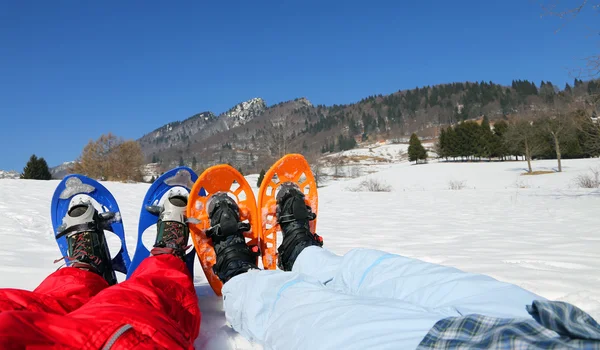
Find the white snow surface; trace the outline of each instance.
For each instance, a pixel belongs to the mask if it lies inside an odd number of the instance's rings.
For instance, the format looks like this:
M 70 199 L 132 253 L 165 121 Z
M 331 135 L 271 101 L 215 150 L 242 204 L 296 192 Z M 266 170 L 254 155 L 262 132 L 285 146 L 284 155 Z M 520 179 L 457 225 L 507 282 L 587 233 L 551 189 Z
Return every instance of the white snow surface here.
M 392 192 L 351 192 L 365 177 L 335 182 L 319 190 L 318 233 L 324 237 L 326 247 L 339 255 L 355 247 L 368 247 L 455 267 L 471 272 L 486 274 L 503 281 L 513 283 L 548 298 L 570 302 L 588 312 L 596 319 L 600 319 L 600 234 L 599 228 L 600 189 L 579 189 L 576 184 L 576 177 L 600 166 L 600 159 L 563 160 L 564 172 L 524 177 L 526 162 L 440 163 L 413 165 L 406 162 L 391 164 L 368 176 L 391 185 Z M 33 289 L 50 273 L 59 267 L 51 262 L 61 255 L 52 233 L 49 209 L 51 198 L 58 181 L 10 180 L 1 179 L 0 184 L 0 214 L 4 221 L 0 228 L 0 287 Z M 245 349 L 262 347 L 246 340 L 226 325 L 221 300 L 213 294 L 197 263 L 194 280 L 202 313 L 201 333 L 194 345 L 199 349 Z M 127 236 L 127 243 L 131 255 L 135 247 L 140 204 L 149 185 L 104 182 L 119 202 Z M 533 161 L 534 170 L 550 170 L 556 168 L 556 161 Z M 464 189 L 449 190 L 449 181 L 462 182 Z M 247 177 L 252 186 L 256 186 L 256 174 Z M 116 249 L 115 239 L 109 239 L 110 248 Z M 149 235 L 144 241 L 153 239 Z

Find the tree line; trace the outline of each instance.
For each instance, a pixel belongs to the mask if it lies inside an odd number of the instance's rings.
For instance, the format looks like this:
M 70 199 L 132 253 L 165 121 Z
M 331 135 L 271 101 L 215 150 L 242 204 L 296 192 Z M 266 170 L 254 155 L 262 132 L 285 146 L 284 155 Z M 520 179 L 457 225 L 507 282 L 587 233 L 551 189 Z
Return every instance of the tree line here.
M 600 155 L 600 127 L 595 114 L 591 114 L 581 110 L 569 112 L 556 109 L 535 113 L 531 115 L 499 120 L 491 127 L 488 118 L 484 117 L 481 123 L 473 121 L 465 121 L 453 126 L 441 129 L 436 148 L 439 157 L 448 160 L 475 160 L 490 159 L 506 160 L 512 157 L 524 157 L 528 162 L 528 171 L 532 172 L 531 159 L 558 159 L 558 171 L 562 171 L 561 159 L 592 157 Z

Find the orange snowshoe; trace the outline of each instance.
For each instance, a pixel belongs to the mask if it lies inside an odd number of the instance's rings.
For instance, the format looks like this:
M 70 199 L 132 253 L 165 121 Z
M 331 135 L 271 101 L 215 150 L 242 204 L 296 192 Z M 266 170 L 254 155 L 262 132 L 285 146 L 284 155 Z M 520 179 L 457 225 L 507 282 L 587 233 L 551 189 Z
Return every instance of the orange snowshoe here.
M 304 194 L 306 204 L 312 208 L 312 212 L 316 214 L 318 210 L 318 202 L 317 185 L 309 164 L 303 156 L 299 154 L 290 154 L 283 157 L 274 164 L 265 175 L 262 182 L 259 190 L 258 201 L 260 236 L 260 250 L 262 254 L 262 260 L 264 268 L 274 270 L 277 266 L 277 236 L 282 233 L 280 227 L 277 221 L 276 212 L 277 205 L 276 200 L 276 194 L 282 184 L 290 182 L 296 184 Z M 316 234 L 316 219 L 310 222 L 310 232 Z
M 250 230 L 244 233 L 249 246 L 258 245 L 260 227 L 255 198 L 252 189 L 242 174 L 229 165 L 218 165 L 209 168 L 200 175 L 190 192 L 187 209 L 187 216 L 190 230 L 190 234 L 203 270 L 210 285 L 216 294 L 220 296 L 223 283 L 213 271 L 213 267 L 216 263 L 216 255 L 211 238 L 207 236 L 206 232 L 210 227 L 210 221 L 208 211 L 208 202 L 212 195 L 219 193 L 227 193 L 239 206 L 240 221 L 250 224 Z M 205 196 L 201 195 L 202 188 L 206 192 Z M 257 257 L 255 263 L 259 262 Z

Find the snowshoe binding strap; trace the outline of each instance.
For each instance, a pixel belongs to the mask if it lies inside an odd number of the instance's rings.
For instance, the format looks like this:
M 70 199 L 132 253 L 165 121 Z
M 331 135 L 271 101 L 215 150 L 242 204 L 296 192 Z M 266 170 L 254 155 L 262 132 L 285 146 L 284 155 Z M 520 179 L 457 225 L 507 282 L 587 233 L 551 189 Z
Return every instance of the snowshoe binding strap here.
M 249 246 L 245 243 L 245 238 L 235 235 L 230 235 L 225 239 L 214 245 L 214 247 L 217 259 L 216 263 L 213 267 L 213 271 L 219 278 L 224 283 L 236 275 L 246 272 L 251 269 L 258 269 L 255 263 L 256 258 L 260 256 L 260 252 L 257 245 Z
M 314 220 L 316 217 L 311 208 L 305 203 L 303 194 L 295 184 L 291 183 L 284 183 L 281 190 L 277 195 L 277 219 L 283 235 L 283 242 L 278 248 L 278 266 L 281 270 L 290 271 L 297 257 L 305 247 L 314 245 L 322 247 L 323 243 L 323 239 L 315 233 L 313 234 L 310 230 L 309 221 Z

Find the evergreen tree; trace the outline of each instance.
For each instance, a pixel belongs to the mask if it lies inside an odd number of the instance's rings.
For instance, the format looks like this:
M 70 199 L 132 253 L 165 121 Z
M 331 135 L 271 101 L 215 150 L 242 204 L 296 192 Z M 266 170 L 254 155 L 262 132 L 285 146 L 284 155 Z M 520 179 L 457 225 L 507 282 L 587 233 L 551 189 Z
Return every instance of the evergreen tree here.
M 456 137 L 455 144 L 457 156 L 463 157 L 480 156 L 482 152 L 479 147 L 480 143 L 479 140 L 481 133 L 481 127 L 476 122 L 472 121 L 468 121 L 461 123 L 455 127 Z
M 354 119 L 350 119 L 349 124 L 349 130 L 351 137 L 360 133 L 360 129 L 358 125 Z
M 448 156 L 447 148 L 448 148 L 446 133 L 445 129 L 443 127 L 440 132 L 439 139 L 438 137 L 437 150 L 438 156 L 441 158 L 447 158 Z
M 427 153 L 418 137 L 414 132 L 411 136 L 409 143 L 408 153 L 409 157 L 409 161 L 415 161 L 416 163 L 420 160 L 425 160 L 427 157 Z
M 39 158 L 34 154 L 33 154 L 26 165 L 21 176 L 22 180 L 23 179 L 50 180 L 52 177 L 48 167 L 47 163 L 43 157 Z
M 264 181 L 264 177 L 266 173 L 264 169 L 262 169 L 259 175 L 257 182 L 257 187 L 261 188 L 259 187 L 261 186 L 263 179 Z
M 458 147 L 459 149 L 458 142 L 459 144 L 458 139 L 455 128 L 451 127 L 447 127 L 449 128 L 446 131 L 446 144 L 445 151 L 447 156 L 455 158 L 455 157 L 459 156 Z
M 596 83 L 598 82 L 591 80 L 593 81 L 589 81 L 587 89 L 588 90 L 588 94 L 593 95 L 599 94 L 600 92 L 600 83 Z
M 338 137 L 338 150 L 341 151 L 352 149 L 356 146 L 356 141 L 354 137 L 346 137 L 343 135 L 341 133 Z
M 479 156 L 489 158 L 492 156 L 494 143 L 494 135 L 491 130 L 489 121 L 487 117 L 488 116 L 484 116 L 481 126 L 481 133 L 479 138 L 478 153 Z
M 492 152 L 492 157 L 496 157 L 500 158 L 504 161 L 504 157 L 510 155 L 505 141 L 504 136 L 508 128 L 508 124 L 504 120 L 500 120 L 494 124 L 494 134 Z
M 179 162 L 179 166 L 183 166 L 185 165 L 184 160 L 182 156 L 180 156 Z
M 194 156 L 192 160 L 192 169 L 196 169 L 197 164 L 197 160 L 195 156 Z

